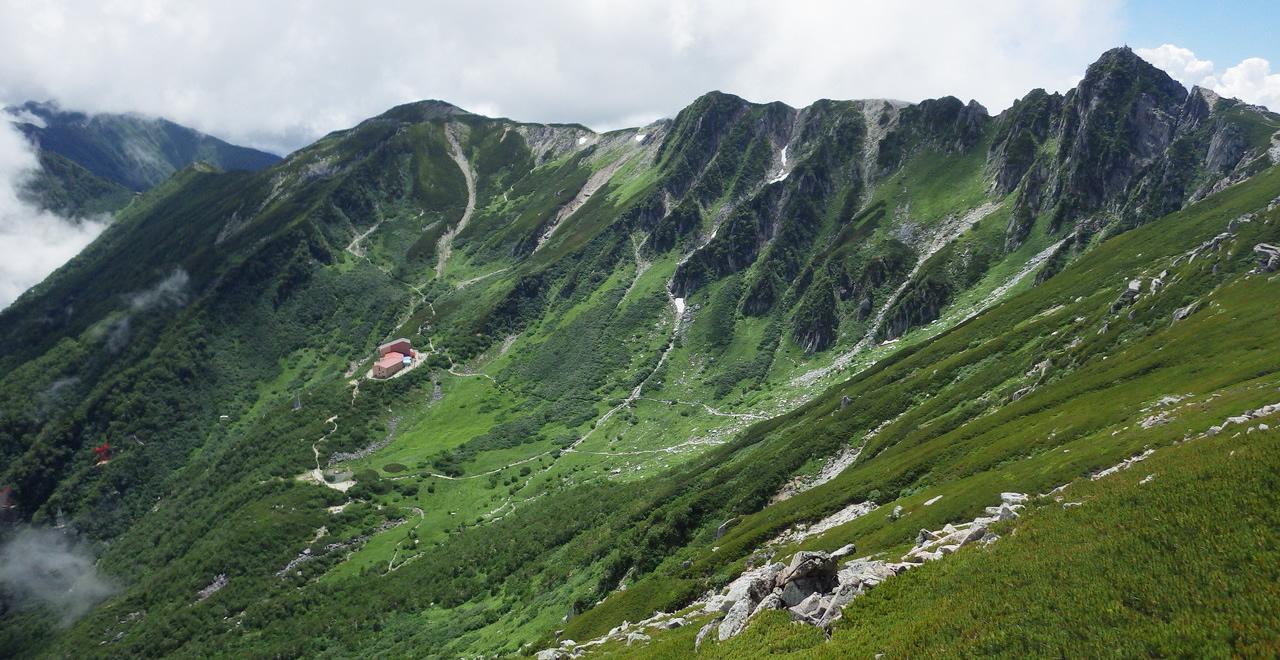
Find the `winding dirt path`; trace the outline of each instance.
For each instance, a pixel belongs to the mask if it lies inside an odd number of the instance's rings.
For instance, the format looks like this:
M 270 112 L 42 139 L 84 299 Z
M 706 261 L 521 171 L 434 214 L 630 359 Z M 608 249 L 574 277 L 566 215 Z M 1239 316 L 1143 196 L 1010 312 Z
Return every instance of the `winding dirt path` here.
M 637 385 L 633 389 L 623 401 L 610 409 L 600 417 L 589 431 L 569 446 L 565 451 L 572 451 L 620 410 L 631 405 L 634 401 L 640 398 L 643 387 L 648 381 L 664 364 L 670 353 L 674 349 L 683 318 L 684 302 L 682 298 L 675 298 L 667 286 L 666 292 L 673 309 L 673 322 L 670 337 L 658 361 L 648 375 Z M 633 287 L 645 270 L 637 265 L 637 271 L 628 291 Z
M 608 451 L 596 451 L 572 449 L 565 449 L 566 453 L 570 452 L 583 454 L 603 456 L 626 456 L 656 454 L 679 454 L 682 447 L 713 446 L 724 444 L 728 440 L 719 440 L 704 438 L 695 438 L 684 442 L 664 448 L 648 450 L 633 450 L 612 452 Z
M 313 451 L 316 467 L 298 476 L 297 480 L 308 481 L 346 493 L 345 492 L 357 483 L 352 480 L 331 483 L 325 480 L 320 463 L 320 455 L 316 444 L 327 439 L 329 435 L 337 431 L 338 427 L 336 422 L 337 416 L 327 418 L 326 422 L 334 425 L 331 429 L 311 445 Z
M 386 478 L 391 481 L 424 477 L 438 478 L 453 481 L 460 481 L 473 479 L 488 476 L 519 465 L 525 464 L 552 453 L 551 451 L 545 451 L 540 453 L 484 472 L 456 477 L 449 476 L 429 471 L 425 471 L 403 476 L 390 477 Z
M 730 413 L 721 411 L 712 407 L 708 404 L 701 402 L 693 402 L 678 400 L 670 400 L 647 397 L 641 397 L 641 400 L 669 404 L 680 404 L 692 406 L 702 406 L 710 415 L 743 419 L 764 420 L 769 418 L 768 416 L 748 413 Z
M 461 282 L 456 285 L 456 289 L 461 289 L 475 283 L 493 276 L 510 270 L 510 267 L 507 267 L 482 275 Z
M 345 249 L 346 251 L 355 256 L 361 258 L 365 257 L 365 251 L 360 247 L 360 243 L 368 236 L 378 229 L 383 222 L 380 220 L 363 233 L 357 234 Z

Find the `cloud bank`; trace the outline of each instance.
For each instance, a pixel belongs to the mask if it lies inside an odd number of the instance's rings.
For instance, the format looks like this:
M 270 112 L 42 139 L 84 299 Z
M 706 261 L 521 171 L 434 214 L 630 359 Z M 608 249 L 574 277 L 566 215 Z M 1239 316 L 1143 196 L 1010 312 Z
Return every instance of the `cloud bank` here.
M 1168 44 L 1152 49 L 1135 49 L 1135 53 L 1168 73 L 1172 77 L 1188 87 L 1197 86 L 1211 90 L 1222 96 L 1239 99 L 1280 112 L 1280 73 L 1272 73 L 1270 64 L 1267 60 L 1259 58 L 1249 58 L 1220 72 L 1212 61 L 1198 59 L 1192 50 Z
M 0 545 L 0 591 L 17 607 L 41 606 L 51 610 L 58 616 L 58 627 L 66 627 L 116 591 L 116 586 L 95 571 L 93 554 L 70 535 L 53 529 L 25 528 Z
M 341 0 L 277 3 L 237 0 L 214 2 L 155 2 L 151 0 L 16 0 L 0 4 L 0 101 L 57 99 L 66 107 L 89 111 L 138 111 L 162 116 L 241 144 L 283 153 L 401 103 L 430 98 L 445 100 L 475 112 L 537 122 L 579 122 L 599 130 L 639 125 L 672 115 L 701 94 L 716 89 L 762 102 L 778 100 L 801 107 L 821 98 L 894 98 L 913 101 L 950 94 L 1000 110 L 1036 86 L 1065 91 L 1103 50 L 1122 41 L 1117 0 L 1066 0 L 1050 3 L 998 0 L 976 5 L 937 0 L 898 3 L 822 0 L 724 2 L 719 0 L 564 0 L 451 3 L 387 0 L 359 5 Z
M 0 118 L 0 309 L 5 308 L 27 289 L 40 281 L 76 254 L 106 228 L 105 222 L 91 220 L 75 221 L 65 219 L 34 207 L 21 194 L 24 185 L 38 169 L 39 165 L 32 147 L 10 122 Z

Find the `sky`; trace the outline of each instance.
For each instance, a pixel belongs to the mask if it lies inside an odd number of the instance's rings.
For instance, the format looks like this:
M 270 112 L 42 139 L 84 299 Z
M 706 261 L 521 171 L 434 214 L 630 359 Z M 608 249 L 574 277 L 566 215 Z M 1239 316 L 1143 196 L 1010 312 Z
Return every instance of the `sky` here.
M 1280 53 L 1272 29 L 1280 23 L 1280 3 L 1107 0 L 990 0 L 980 3 L 928 0 L 898 3 L 858 0 L 497 0 L 468 3 L 428 0 L 305 0 L 0 0 L 0 104 L 55 100 L 65 108 L 91 112 L 136 112 L 170 119 L 239 144 L 285 154 L 333 130 L 346 128 L 397 104 L 437 98 L 477 113 L 534 122 L 580 123 L 599 131 L 634 126 L 672 115 L 707 91 L 721 90 L 758 102 L 779 100 L 799 108 L 818 99 L 892 98 L 911 102 L 948 95 L 977 100 L 995 114 L 1034 88 L 1066 92 L 1106 49 L 1125 44 L 1187 85 L 1200 84 L 1230 96 L 1280 109 Z M 0 147 L 0 262 L 19 250 L 14 236 L 39 227 L 53 244 L 60 235 L 7 198 L 32 161 L 5 135 Z M 0 280 L 0 308 L 9 303 Z

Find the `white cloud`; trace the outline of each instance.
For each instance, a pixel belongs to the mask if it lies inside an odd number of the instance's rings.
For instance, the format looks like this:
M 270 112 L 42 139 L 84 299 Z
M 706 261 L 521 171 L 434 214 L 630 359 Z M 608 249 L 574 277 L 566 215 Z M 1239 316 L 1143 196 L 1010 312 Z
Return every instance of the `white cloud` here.
M 164 116 L 236 142 L 283 151 L 404 102 L 434 98 L 527 121 L 579 122 L 602 130 L 671 115 L 701 94 L 716 88 L 758 101 L 780 100 L 800 106 L 821 98 L 894 97 L 912 101 L 949 94 L 975 99 L 997 111 L 1035 87 L 1065 90 L 1102 51 L 1120 41 L 1118 0 L 1068 0 L 1052 3 L 1002 0 L 976 5 L 934 0 L 900 3 L 824 0 L 726 2 L 722 0 L 562 0 L 453 3 L 388 0 L 358 5 L 342 0 L 277 3 L 242 0 L 163 2 L 140 0 L 13 0 L 0 4 L 0 97 L 11 101 L 57 99 L 66 107 L 95 111 L 140 111 Z
M 1191 50 L 1166 44 L 1154 49 L 1137 48 L 1134 52 L 1148 62 L 1165 71 L 1172 77 L 1187 86 L 1200 85 L 1213 76 L 1214 67 L 1213 62 L 1198 59 Z
M 1166 72 L 1176 80 L 1189 87 L 1194 85 L 1209 89 L 1223 96 L 1242 100 L 1248 103 L 1265 106 L 1274 110 L 1280 110 L 1280 74 L 1272 73 L 1270 63 L 1262 58 L 1249 58 L 1219 73 L 1212 61 L 1198 59 L 1192 50 L 1168 44 L 1152 49 L 1135 49 L 1135 53 Z
M 1271 108 L 1280 109 L 1280 74 L 1272 74 L 1269 61 L 1259 58 L 1249 58 L 1223 72 L 1218 78 L 1218 84 L 1214 89 L 1221 94 Z
M 31 146 L 6 118 L 0 118 L 0 309 L 5 308 L 23 292 L 41 280 L 76 254 L 106 228 L 104 222 L 90 220 L 71 221 L 33 207 L 19 194 L 23 185 L 39 167 Z

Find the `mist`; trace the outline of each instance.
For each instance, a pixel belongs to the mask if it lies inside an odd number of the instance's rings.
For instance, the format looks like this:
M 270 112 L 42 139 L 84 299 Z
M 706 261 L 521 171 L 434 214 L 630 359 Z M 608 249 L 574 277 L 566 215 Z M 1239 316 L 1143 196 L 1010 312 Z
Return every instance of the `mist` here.
M 0 544 L 0 594 L 17 607 L 43 607 L 56 615 L 58 628 L 67 627 L 118 590 L 114 584 L 95 570 L 93 553 L 72 535 L 59 530 L 46 528 L 23 528 Z
M 132 318 L 135 313 L 144 312 L 152 309 L 185 305 L 189 301 L 186 290 L 190 278 L 186 271 L 178 267 L 154 286 L 146 290 L 122 295 L 129 306 L 129 310 L 112 324 L 107 333 L 107 349 L 113 353 L 118 352 L 128 344 L 132 333 Z
M 25 291 L 41 281 L 56 269 L 77 254 L 107 227 L 105 220 L 70 220 L 37 208 L 24 198 L 21 191 L 40 168 L 34 148 L 9 121 L 0 120 L 0 309 L 7 307 Z

